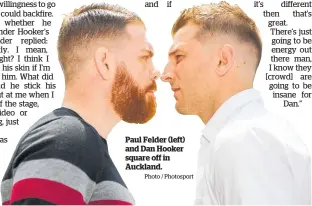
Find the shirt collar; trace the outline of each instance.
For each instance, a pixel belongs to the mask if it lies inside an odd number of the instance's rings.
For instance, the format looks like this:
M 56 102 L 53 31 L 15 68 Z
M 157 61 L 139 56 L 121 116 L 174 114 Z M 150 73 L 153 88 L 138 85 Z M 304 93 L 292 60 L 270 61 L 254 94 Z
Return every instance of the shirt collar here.
M 231 115 L 240 108 L 252 101 L 261 99 L 260 93 L 256 90 L 252 88 L 251 89 L 247 89 L 237 93 L 236 94 L 232 96 L 221 105 L 213 115 L 206 125 L 202 132 L 203 135 L 210 143 L 212 139 L 217 133 L 224 125 Z

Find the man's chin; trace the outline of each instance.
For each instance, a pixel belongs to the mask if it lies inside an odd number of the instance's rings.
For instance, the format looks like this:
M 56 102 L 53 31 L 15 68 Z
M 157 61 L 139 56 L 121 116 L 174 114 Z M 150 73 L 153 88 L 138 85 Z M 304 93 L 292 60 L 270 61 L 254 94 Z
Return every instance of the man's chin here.
M 125 122 L 133 124 L 144 124 L 148 122 L 154 117 L 156 112 L 152 112 L 154 113 L 151 113 L 143 117 L 131 118 L 128 117 L 126 118 L 121 119 Z
M 157 105 L 156 102 L 153 97 L 149 97 L 153 99 L 149 99 L 149 106 L 148 110 L 138 111 L 137 111 L 134 113 L 130 112 L 133 114 L 131 115 L 124 115 L 124 118 L 123 116 L 122 120 L 128 123 L 143 124 L 147 123 L 148 122 L 155 116 L 156 112 Z
M 184 105 L 180 105 L 177 101 L 175 107 L 175 108 L 178 113 L 182 115 L 193 115 L 187 110 L 188 109 L 182 106 Z

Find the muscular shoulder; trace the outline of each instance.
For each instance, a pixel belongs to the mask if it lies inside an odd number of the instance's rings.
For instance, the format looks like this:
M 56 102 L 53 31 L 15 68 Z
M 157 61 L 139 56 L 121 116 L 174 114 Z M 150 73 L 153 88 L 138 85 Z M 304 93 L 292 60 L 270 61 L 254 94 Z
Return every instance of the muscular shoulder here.
M 57 111 L 49 114 L 43 117 L 39 120 L 26 132 L 21 141 L 18 148 L 13 167 L 17 167 L 21 162 L 36 160 L 60 160 L 71 164 L 85 171 L 91 171 L 89 175 L 95 177 L 95 172 L 101 169 L 99 163 L 101 161 L 103 149 L 101 149 L 102 143 L 100 138 L 92 127 L 76 116 Z
M 38 144 L 51 143 L 55 144 L 56 149 L 71 149 L 72 147 L 77 148 L 89 147 L 96 143 L 97 137 L 96 133 L 92 127 L 84 122 L 80 118 L 63 112 L 61 113 L 57 110 L 47 115 L 46 115 L 37 121 L 26 133 L 22 139 L 22 145 L 27 146 L 34 143 Z

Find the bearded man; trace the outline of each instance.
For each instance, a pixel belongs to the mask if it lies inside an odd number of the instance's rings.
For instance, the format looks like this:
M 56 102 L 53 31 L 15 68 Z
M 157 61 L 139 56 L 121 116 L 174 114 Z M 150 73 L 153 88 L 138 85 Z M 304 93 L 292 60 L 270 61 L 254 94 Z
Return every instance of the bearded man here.
M 156 80 L 159 76 L 152 63 L 153 50 L 151 45 L 146 39 L 144 22 L 135 14 L 123 8 L 106 4 L 93 4 L 77 9 L 64 19 L 60 31 L 58 41 L 58 50 L 59 60 L 63 70 L 65 79 L 65 94 L 62 107 L 57 109 L 38 120 L 26 133 L 19 142 L 2 182 L 1 189 L 3 204 L 57 204 L 64 205 L 73 204 L 77 205 L 92 204 L 128 205 L 136 203 L 109 156 L 106 138 L 114 126 L 121 120 L 131 123 L 145 123 L 153 117 L 156 111 L 156 105 L 154 93 L 156 89 Z

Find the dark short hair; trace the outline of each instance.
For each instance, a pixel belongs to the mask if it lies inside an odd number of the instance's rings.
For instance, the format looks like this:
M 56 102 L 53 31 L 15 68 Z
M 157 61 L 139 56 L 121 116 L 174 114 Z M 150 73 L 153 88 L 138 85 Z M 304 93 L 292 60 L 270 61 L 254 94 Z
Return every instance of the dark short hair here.
M 115 39 L 125 34 L 125 27 L 130 23 L 138 22 L 144 24 L 140 17 L 134 13 L 129 11 L 126 9 L 116 5 L 111 5 L 103 3 L 99 3 L 80 7 L 81 8 L 75 10 L 64 18 L 59 33 L 58 42 L 57 44 L 59 61 L 65 74 L 65 78 L 68 76 L 67 68 L 71 67 L 73 63 L 79 63 L 80 58 L 77 52 L 85 50 L 90 41 L 97 39 L 106 39 L 110 40 Z
M 236 36 L 240 41 L 250 43 L 254 46 L 257 52 L 257 68 L 260 62 L 262 53 L 262 44 L 260 36 L 259 31 L 255 23 L 239 6 L 235 5 L 231 5 L 224 1 L 218 3 L 204 4 L 200 6 L 196 6 L 183 10 L 178 18 L 174 24 L 171 33 L 173 37 L 177 31 L 184 26 L 189 22 L 194 23 L 200 26 L 200 30 L 196 36 L 199 39 L 203 37 L 207 32 L 212 33 L 231 34 Z

